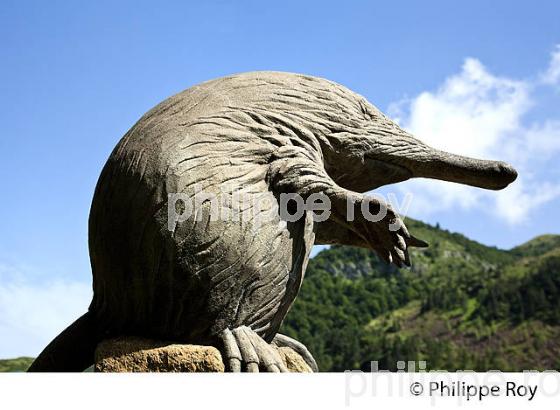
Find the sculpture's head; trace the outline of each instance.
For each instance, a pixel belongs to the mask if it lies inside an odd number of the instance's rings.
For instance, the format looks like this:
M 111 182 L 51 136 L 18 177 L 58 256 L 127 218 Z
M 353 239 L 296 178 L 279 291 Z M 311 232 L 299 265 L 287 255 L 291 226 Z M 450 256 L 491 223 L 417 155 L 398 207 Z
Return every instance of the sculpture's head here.
M 506 162 L 471 158 L 446 152 L 432 148 L 397 126 L 377 111 L 370 123 L 366 122 L 358 129 L 348 132 L 330 134 L 327 138 L 329 145 L 323 151 L 328 172 L 340 185 L 359 191 L 370 190 L 385 185 L 419 177 L 436 179 L 488 189 L 497 190 L 505 188 L 517 178 L 517 171 Z
M 437 150 L 425 144 L 402 129 L 359 95 L 333 82 L 312 77 L 300 76 L 294 85 L 294 92 L 277 98 L 285 98 L 289 112 L 298 112 L 297 116 L 305 121 L 305 126 L 317 136 L 321 146 L 327 172 L 339 185 L 352 190 L 362 192 L 384 185 L 418 177 L 431 178 L 496 190 L 502 189 L 515 180 L 518 174 L 513 167 L 503 162 L 469 158 Z M 297 110 L 293 110 L 293 101 L 299 95 Z

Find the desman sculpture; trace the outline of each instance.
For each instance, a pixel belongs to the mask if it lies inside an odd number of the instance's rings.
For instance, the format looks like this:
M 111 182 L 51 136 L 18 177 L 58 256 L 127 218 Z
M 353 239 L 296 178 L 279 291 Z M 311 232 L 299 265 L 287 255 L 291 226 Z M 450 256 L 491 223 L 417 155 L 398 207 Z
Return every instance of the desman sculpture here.
M 502 162 L 472 159 L 435 150 L 412 137 L 359 95 L 331 81 L 304 75 L 276 72 L 252 72 L 216 79 L 193 87 L 170 98 L 149 111 L 129 130 L 112 152 L 102 172 L 95 191 L 89 219 L 89 244 L 94 294 L 89 311 L 56 337 L 32 364 L 30 371 L 81 371 L 92 364 L 95 347 L 101 340 L 116 336 L 140 336 L 186 343 L 213 345 L 220 348 L 229 371 L 286 371 L 270 343 L 290 346 L 299 351 L 316 371 L 313 359 L 302 344 L 277 333 L 300 288 L 313 244 L 339 244 L 372 248 L 387 264 L 410 265 L 409 248 L 427 246 L 409 233 L 399 217 L 389 206 L 383 219 L 371 222 L 360 211 L 364 205 L 374 211 L 386 205 L 361 193 L 415 177 L 434 178 L 498 191 L 516 179 L 516 170 Z M 211 206 L 203 201 L 191 216 L 168 227 L 168 200 L 171 194 L 195 195 L 195 187 L 220 198 L 230 196 L 233 188 L 268 205 L 268 209 L 240 209 L 248 215 L 243 221 L 210 218 Z M 330 199 L 330 218 L 318 223 L 307 210 L 297 221 L 285 222 L 278 213 L 264 223 L 256 214 L 272 209 L 282 193 L 295 193 L 305 200 L 318 192 Z M 347 220 L 348 203 L 355 207 L 354 220 Z

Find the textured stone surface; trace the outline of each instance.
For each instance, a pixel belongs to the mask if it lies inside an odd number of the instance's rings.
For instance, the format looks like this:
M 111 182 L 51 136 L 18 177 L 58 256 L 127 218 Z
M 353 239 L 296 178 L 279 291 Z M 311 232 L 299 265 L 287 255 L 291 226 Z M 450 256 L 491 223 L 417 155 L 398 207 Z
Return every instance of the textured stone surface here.
M 224 372 L 225 368 L 219 350 L 211 346 L 164 343 L 146 339 L 134 338 L 120 338 L 101 342 L 96 349 L 95 358 L 95 372 Z M 277 351 L 290 372 L 311 372 L 311 368 L 300 355 L 290 348 L 273 346 Z
M 284 363 L 290 372 L 305 373 L 309 373 L 313 371 L 308 364 L 303 360 L 301 356 L 292 349 L 288 347 L 278 347 L 277 349 Z

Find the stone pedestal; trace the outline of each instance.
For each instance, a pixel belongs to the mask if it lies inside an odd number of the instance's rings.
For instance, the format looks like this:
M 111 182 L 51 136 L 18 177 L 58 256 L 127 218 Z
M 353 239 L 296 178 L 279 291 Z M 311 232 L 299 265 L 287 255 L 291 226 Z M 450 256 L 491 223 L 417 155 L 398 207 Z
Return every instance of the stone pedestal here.
M 205 346 L 169 343 L 137 338 L 119 338 L 102 341 L 97 347 L 95 355 L 95 372 L 224 372 L 225 367 L 219 350 L 211 346 Z M 276 347 L 289 372 L 311 372 L 311 369 L 301 356 L 289 347 Z

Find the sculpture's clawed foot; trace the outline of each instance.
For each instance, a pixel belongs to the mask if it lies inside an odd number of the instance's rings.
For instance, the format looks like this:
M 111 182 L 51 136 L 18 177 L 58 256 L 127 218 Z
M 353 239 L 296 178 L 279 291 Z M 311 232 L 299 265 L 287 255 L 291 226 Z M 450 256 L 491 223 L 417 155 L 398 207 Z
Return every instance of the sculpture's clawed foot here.
M 226 329 L 222 332 L 221 337 L 224 348 L 224 362 L 226 366 L 226 370 L 232 372 L 241 372 L 243 368 L 247 372 L 259 372 L 259 369 L 268 372 L 286 372 L 288 371 L 277 351 L 271 345 L 266 342 L 251 329 L 245 325 L 232 330 Z
M 394 211 L 390 205 L 374 197 L 361 196 L 353 201 L 359 205 L 358 210 L 368 209 L 371 215 L 375 216 L 374 219 L 366 217 L 363 213 L 357 217 L 353 224 L 353 228 L 386 263 L 390 264 L 392 263 L 399 267 L 403 265 L 410 266 L 409 247 L 428 247 L 427 243 L 411 235 L 398 214 Z M 383 216 L 379 221 L 378 215 Z

